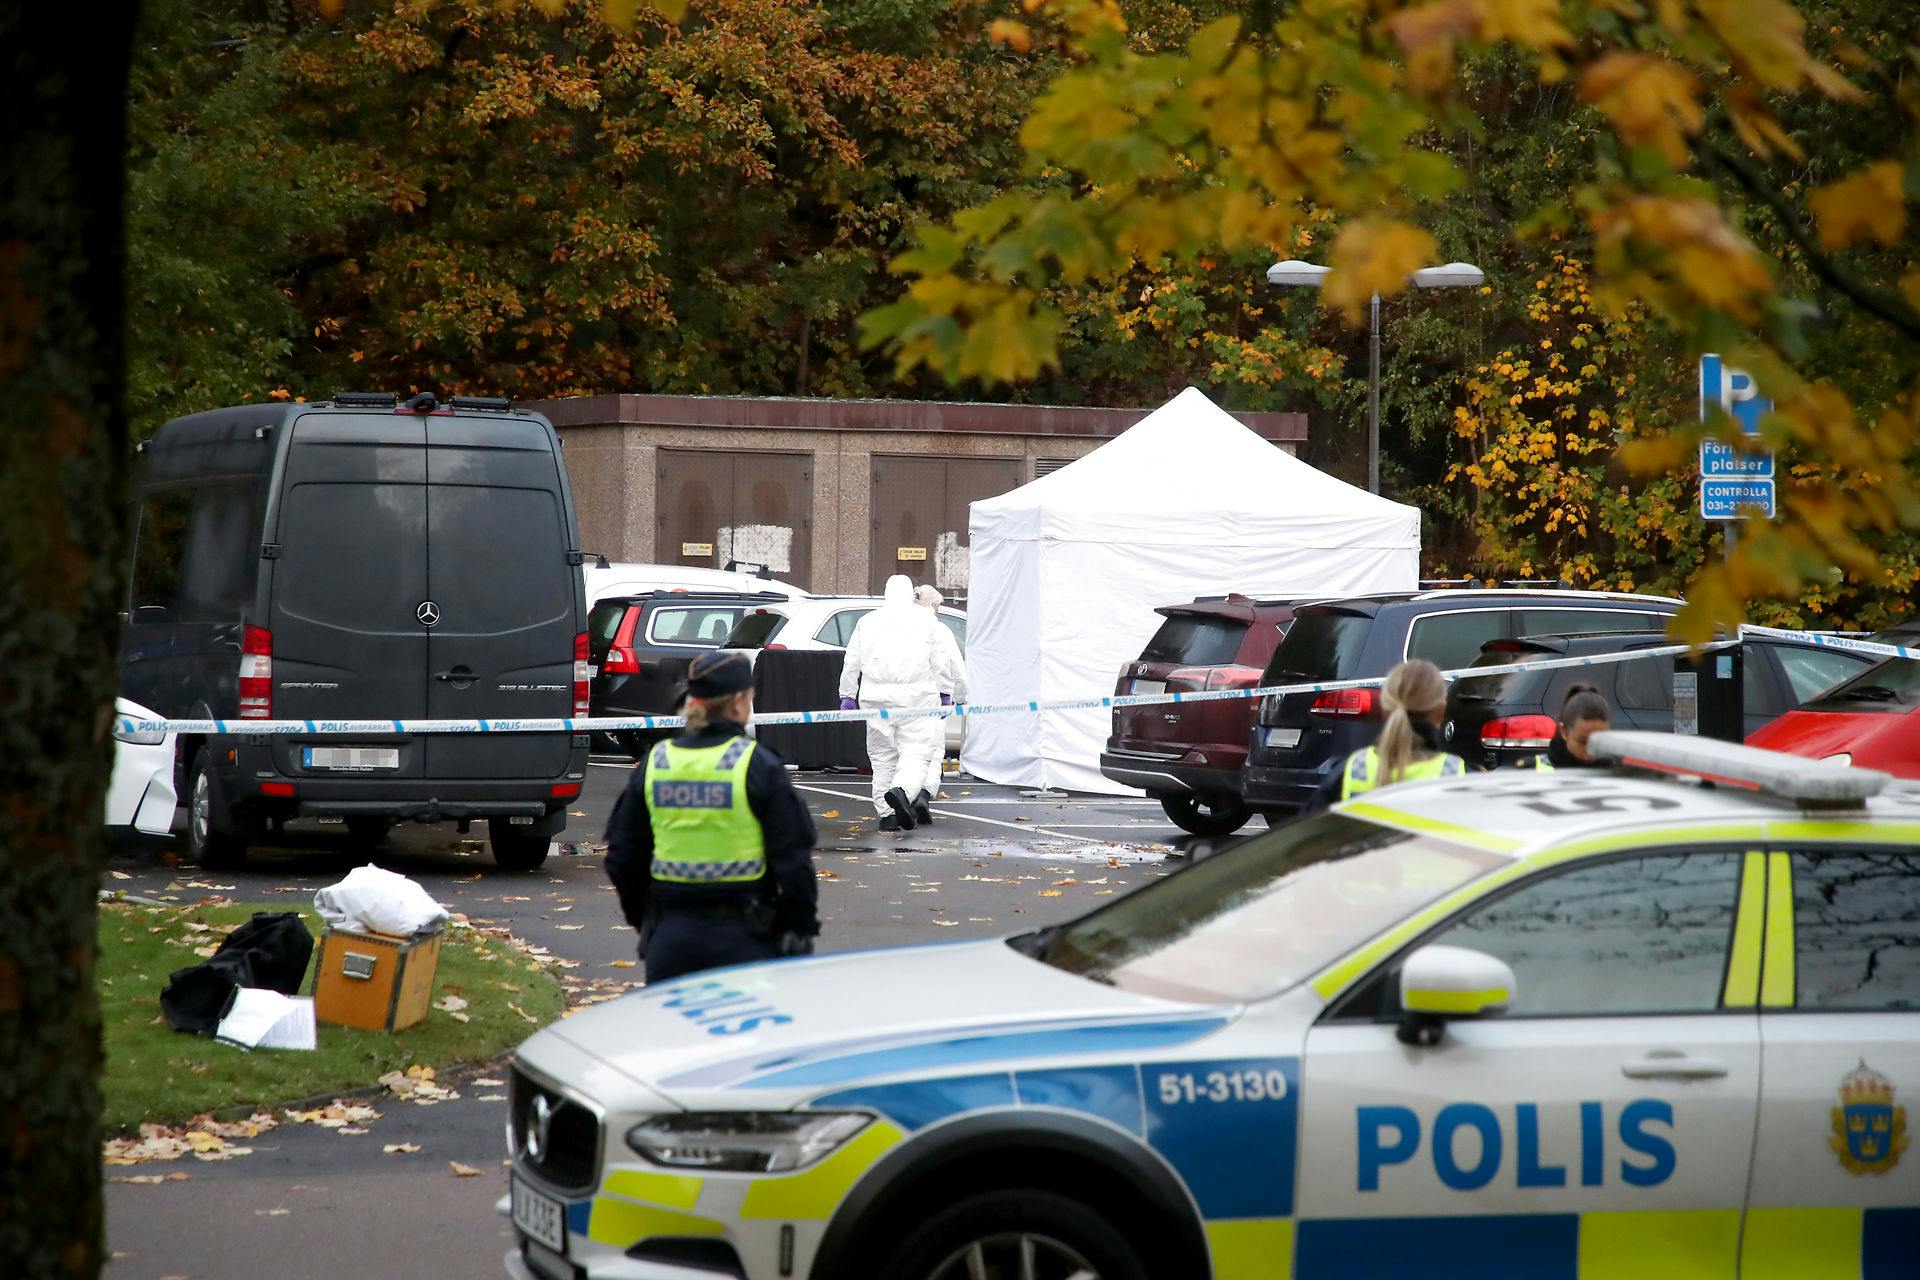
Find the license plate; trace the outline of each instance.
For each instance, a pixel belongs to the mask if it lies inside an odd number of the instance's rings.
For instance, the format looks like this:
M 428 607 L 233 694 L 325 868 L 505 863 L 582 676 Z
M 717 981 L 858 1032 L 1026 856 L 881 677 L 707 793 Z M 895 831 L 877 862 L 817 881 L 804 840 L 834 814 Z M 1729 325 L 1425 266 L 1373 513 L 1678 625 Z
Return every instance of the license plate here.
M 1168 687 L 1164 681 L 1142 680 L 1137 679 L 1132 683 L 1131 693 L 1138 695 L 1155 695 L 1164 693 Z
M 399 768 L 399 749 L 390 747 L 309 747 L 304 749 L 304 763 L 306 768 L 345 771 L 365 771 Z
M 1265 731 L 1265 745 L 1270 748 L 1284 750 L 1296 748 L 1301 740 L 1302 732 L 1299 728 L 1270 728 Z
M 534 1240 L 562 1254 L 566 1252 L 566 1231 L 565 1208 L 562 1203 L 531 1188 L 516 1179 L 512 1183 L 512 1221 L 516 1227 Z

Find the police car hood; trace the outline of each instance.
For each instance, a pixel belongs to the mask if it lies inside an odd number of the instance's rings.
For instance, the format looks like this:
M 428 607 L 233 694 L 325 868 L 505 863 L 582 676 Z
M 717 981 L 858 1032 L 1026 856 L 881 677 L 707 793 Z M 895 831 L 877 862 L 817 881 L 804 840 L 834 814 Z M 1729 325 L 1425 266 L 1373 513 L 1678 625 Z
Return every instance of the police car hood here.
M 1131 1062 L 1144 1051 L 1202 1039 L 1227 1025 L 1239 1007 L 1190 1004 L 1128 993 L 1035 961 L 997 940 L 854 953 L 726 968 L 650 987 L 567 1018 L 531 1040 L 522 1055 L 537 1056 L 537 1041 L 553 1036 L 683 1107 L 789 1106 L 849 1084 L 903 1076 L 1005 1069 L 1008 1065 L 1072 1058 L 1077 1064 L 1106 1055 Z

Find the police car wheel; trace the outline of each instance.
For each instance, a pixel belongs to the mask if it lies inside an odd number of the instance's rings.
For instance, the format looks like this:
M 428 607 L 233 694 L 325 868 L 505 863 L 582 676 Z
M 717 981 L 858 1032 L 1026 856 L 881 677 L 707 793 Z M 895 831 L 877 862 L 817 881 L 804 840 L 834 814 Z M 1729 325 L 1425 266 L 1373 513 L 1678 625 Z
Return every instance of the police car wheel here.
M 1219 837 L 1235 833 L 1250 820 L 1251 811 L 1237 801 L 1229 798 L 1181 795 L 1158 797 L 1167 817 L 1183 830 L 1194 835 Z
M 880 1280 L 976 1280 L 984 1276 L 1016 1280 L 1148 1280 L 1135 1252 L 1111 1222 L 1075 1199 L 1038 1189 L 1012 1189 L 972 1196 L 933 1216 L 900 1244 Z
M 530 828 L 515 827 L 507 819 L 489 819 L 489 842 L 495 863 L 502 869 L 513 871 L 529 871 L 539 868 L 548 856 L 551 840 L 547 834 L 529 835 Z

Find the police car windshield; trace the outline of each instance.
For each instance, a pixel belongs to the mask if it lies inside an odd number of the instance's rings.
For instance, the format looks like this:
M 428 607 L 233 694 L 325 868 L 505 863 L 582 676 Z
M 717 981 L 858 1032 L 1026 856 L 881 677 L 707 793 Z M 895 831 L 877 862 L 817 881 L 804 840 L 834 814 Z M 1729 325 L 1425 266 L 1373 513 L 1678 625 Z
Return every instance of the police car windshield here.
M 1038 939 L 1029 953 L 1058 968 L 1140 994 L 1195 1002 L 1249 1001 L 1279 993 L 1339 959 L 1358 945 L 1462 884 L 1505 862 L 1500 856 L 1332 813 L 1294 822 L 1220 853 Z

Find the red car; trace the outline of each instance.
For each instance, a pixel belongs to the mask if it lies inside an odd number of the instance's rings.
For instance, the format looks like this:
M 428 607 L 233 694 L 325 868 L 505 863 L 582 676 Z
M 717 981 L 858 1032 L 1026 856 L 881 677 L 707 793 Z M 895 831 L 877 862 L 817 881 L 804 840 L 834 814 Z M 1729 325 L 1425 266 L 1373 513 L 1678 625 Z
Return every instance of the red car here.
M 1760 729 L 1749 738 L 1747 744 L 1816 759 L 1840 758 L 1855 766 L 1881 770 L 1900 778 L 1920 780 L 1920 659 L 1891 658 L 1872 666 Z
M 1240 772 L 1248 747 L 1257 701 L 1249 698 L 1184 705 L 1165 704 L 1114 709 L 1112 735 L 1100 760 L 1106 778 L 1147 791 L 1183 831 L 1217 837 L 1238 830 L 1252 816 L 1239 795 Z M 1293 616 L 1293 600 L 1255 599 L 1238 593 L 1157 609 L 1166 619 L 1136 661 L 1120 669 L 1116 695 L 1255 687 Z

